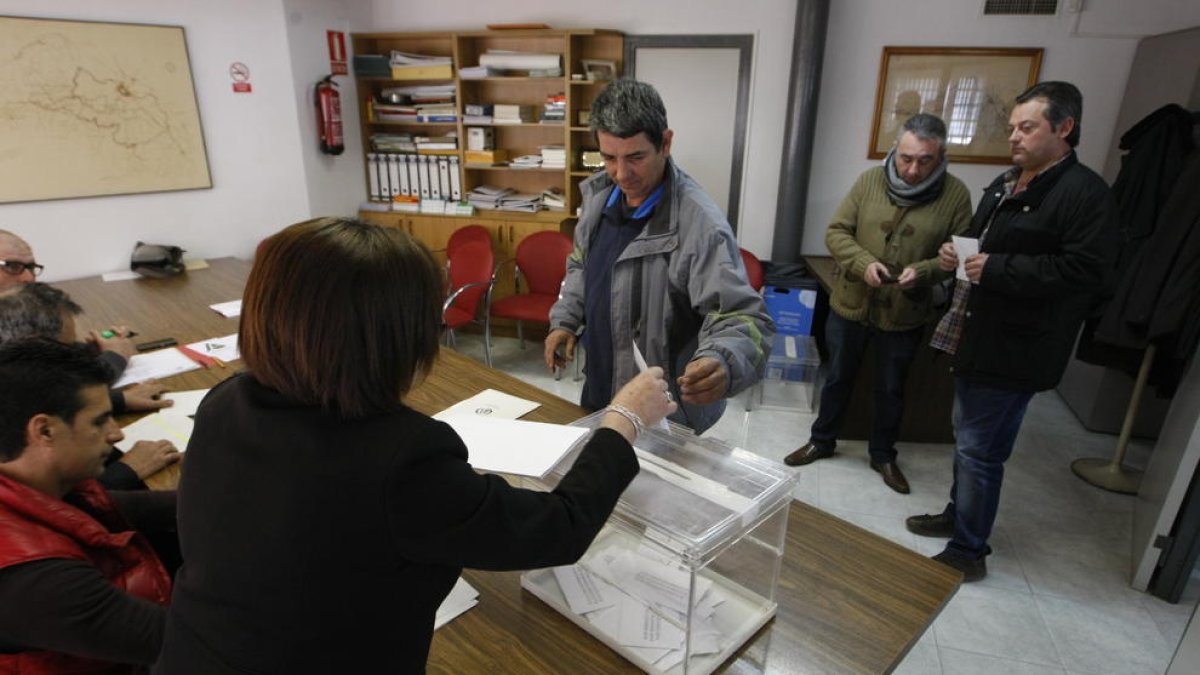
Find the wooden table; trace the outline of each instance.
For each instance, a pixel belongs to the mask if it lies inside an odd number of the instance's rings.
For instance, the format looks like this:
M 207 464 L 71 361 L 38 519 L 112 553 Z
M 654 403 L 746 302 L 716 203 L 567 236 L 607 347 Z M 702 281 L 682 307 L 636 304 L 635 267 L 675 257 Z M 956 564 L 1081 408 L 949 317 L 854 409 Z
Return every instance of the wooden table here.
M 726 673 L 888 673 L 896 666 L 956 591 L 960 576 L 951 569 L 801 502 L 790 504 L 785 556 L 777 594 L 778 614 L 722 668 Z M 430 673 L 559 674 L 638 672 L 629 662 L 520 587 L 518 573 L 468 571 L 464 575 L 480 592 L 480 604 L 435 633 L 428 668 Z M 238 320 L 219 317 L 207 305 L 239 297 L 249 263 L 226 258 L 180 278 L 104 283 L 95 278 L 57 284 L 85 308 L 81 329 L 123 322 L 139 331 L 139 340 L 170 336 L 183 343 L 236 332 Z M 582 408 L 445 348 L 432 374 L 411 393 L 407 402 L 416 409 L 431 414 L 490 386 L 543 404 L 525 419 L 561 423 L 583 416 Z M 227 368 L 192 371 L 163 381 L 175 389 L 208 388 L 236 370 L 240 362 Z M 163 475 L 157 485 L 174 485 L 179 475 Z
M 926 331 L 926 336 L 910 368 L 905 388 L 905 410 L 897 440 L 911 442 L 954 443 L 951 415 L 954 395 L 953 377 L 949 371 L 949 359 L 927 346 L 934 326 L 930 325 Z M 870 438 L 876 352 L 873 343 L 867 347 L 839 438 L 865 441 Z M 822 293 L 828 295 L 838 273 L 836 261 L 830 256 L 802 256 L 810 274 L 817 279 Z M 824 314 L 814 317 L 814 335 L 825 355 Z M 818 303 L 818 309 L 829 312 L 827 301 Z

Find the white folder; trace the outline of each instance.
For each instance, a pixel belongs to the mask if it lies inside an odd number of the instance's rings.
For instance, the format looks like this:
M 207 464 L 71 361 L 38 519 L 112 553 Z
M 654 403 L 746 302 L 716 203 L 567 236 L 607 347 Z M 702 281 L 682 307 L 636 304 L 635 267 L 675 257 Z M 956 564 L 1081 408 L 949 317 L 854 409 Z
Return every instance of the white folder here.
M 395 154 L 390 154 L 388 163 L 389 185 L 389 194 L 392 199 L 399 194 L 399 187 L 400 183 L 399 176 L 399 157 Z
M 408 163 L 411 155 L 400 155 L 399 159 L 400 161 L 399 169 L 400 193 L 403 196 L 412 196 L 411 185 L 409 178 Z
M 451 188 L 449 174 L 449 162 L 447 156 L 439 156 L 437 159 L 438 175 L 442 198 L 447 199 L 451 198 Z
M 459 158 L 456 156 L 449 156 L 449 171 L 450 198 L 455 201 L 462 200 L 459 166 Z
M 382 198 L 380 190 L 379 171 L 379 159 L 377 153 L 368 153 L 368 171 L 369 193 L 369 200 L 374 201 L 380 201 Z
M 404 156 L 407 162 L 408 175 L 410 190 L 410 196 L 419 197 L 421 194 L 420 188 L 421 184 L 420 180 L 419 159 L 417 155 L 409 154 Z
M 433 194 L 434 181 L 436 180 L 436 174 L 430 172 L 430 156 L 418 155 L 420 162 L 419 173 L 421 181 L 421 199 L 440 198 L 440 194 Z

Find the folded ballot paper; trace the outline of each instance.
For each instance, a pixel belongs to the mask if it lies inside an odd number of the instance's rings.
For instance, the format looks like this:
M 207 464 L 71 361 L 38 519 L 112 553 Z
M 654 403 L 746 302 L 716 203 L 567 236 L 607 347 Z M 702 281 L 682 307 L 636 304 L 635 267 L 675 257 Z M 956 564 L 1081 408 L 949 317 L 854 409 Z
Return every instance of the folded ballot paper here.
M 435 616 L 435 630 L 440 628 L 450 621 L 478 604 L 479 592 L 460 576 L 449 594 L 437 610 Z

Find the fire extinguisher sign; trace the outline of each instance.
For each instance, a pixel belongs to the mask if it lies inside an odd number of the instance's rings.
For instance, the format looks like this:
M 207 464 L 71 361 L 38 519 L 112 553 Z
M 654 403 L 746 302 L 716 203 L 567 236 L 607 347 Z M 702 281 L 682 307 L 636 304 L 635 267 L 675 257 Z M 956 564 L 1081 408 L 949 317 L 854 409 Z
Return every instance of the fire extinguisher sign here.
M 348 73 L 345 33 L 340 31 L 327 30 L 327 41 L 330 63 L 330 72 L 334 75 L 347 75 Z

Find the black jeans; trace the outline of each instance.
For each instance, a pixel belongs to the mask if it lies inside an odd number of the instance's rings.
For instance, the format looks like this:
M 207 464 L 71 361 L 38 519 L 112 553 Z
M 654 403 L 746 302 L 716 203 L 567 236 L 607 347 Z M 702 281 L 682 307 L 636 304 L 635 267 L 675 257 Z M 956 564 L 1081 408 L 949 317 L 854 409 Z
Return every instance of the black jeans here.
M 904 410 L 904 387 L 909 367 L 920 345 L 924 327 L 905 331 L 884 331 L 861 323 L 848 321 L 831 310 L 826 323 L 826 342 L 829 353 L 829 364 L 827 378 L 822 388 L 818 416 L 811 429 L 809 441 L 822 450 L 830 450 L 834 448 L 847 412 L 856 379 L 868 344 L 873 339 L 876 349 L 872 426 L 869 441 L 870 459 L 874 462 L 891 462 L 896 460 L 895 444 Z

